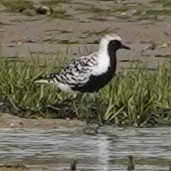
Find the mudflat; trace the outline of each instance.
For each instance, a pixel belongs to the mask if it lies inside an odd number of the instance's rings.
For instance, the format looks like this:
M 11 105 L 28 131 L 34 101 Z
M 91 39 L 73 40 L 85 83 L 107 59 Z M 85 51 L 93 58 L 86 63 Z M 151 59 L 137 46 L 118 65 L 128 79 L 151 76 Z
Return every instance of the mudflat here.
M 85 1 L 81 0 L 60 0 L 56 1 L 48 0 L 33 0 L 27 1 L 29 4 L 23 2 L 17 6 L 10 3 L 5 3 L 5 0 L 0 1 L 0 11 L 1 15 L 0 22 L 1 56 L 10 57 L 14 57 L 37 58 L 35 57 L 52 59 L 61 53 L 70 58 L 77 56 L 84 55 L 96 50 L 98 47 L 97 42 L 103 35 L 111 33 L 116 33 L 122 37 L 124 42 L 132 48 L 131 52 L 120 51 L 118 54 L 119 66 L 121 68 L 129 68 L 132 64 L 137 63 L 150 68 L 154 68 L 166 61 L 170 60 L 171 56 L 170 42 L 171 34 L 171 12 L 170 14 L 171 6 L 169 0 L 162 1 L 158 0 L 123 0 L 125 1 L 117 0 L 89 0 Z M 40 6 L 45 5 L 53 8 L 54 12 L 50 15 L 39 15 L 35 13 L 34 8 L 36 6 Z M 59 60 L 64 60 L 60 58 Z
M 64 127 L 84 127 L 86 126 L 86 122 L 75 119 L 70 120 L 69 118 L 63 119 L 41 119 L 43 118 L 37 119 L 31 119 L 21 118 L 17 116 L 11 115 L 7 113 L 1 113 L 0 116 L 0 128 L 37 128 L 46 129 Z

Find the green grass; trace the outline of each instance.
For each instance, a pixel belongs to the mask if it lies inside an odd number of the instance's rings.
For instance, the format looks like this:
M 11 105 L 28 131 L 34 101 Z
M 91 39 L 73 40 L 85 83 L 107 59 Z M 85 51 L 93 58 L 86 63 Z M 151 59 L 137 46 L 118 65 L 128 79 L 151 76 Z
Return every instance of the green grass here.
M 150 3 L 155 4 L 162 4 L 163 6 L 169 8 L 167 7 L 171 7 L 171 1 L 169 0 L 155 0 Z
M 46 39 L 48 40 L 44 40 L 44 42 L 47 42 L 51 44 L 66 44 L 64 45 L 68 44 L 66 45 L 71 44 L 80 44 L 80 42 L 78 41 L 69 41 L 68 39 L 64 40 L 58 40 Z
M 0 3 L 1 4 L 5 6 L 9 12 L 22 12 L 26 9 L 33 9 L 33 3 L 32 1 L 20 0 L 1 0 Z
M 85 12 L 83 13 L 88 13 L 92 14 L 96 16 L 96 15 L 100 16 L 99 15 L 103 16 L 110 15 L 112 11 L 111 9 L 106 9 L 98 7 L 94 5 L 86 5 L 86 7 L 82 8 L 77 9 L 79 8 L 75 9 L 78 10 Z
M 73 18 L 73 16 L 67 13 L 68 12 L 63 9 L 58 9 L 54 10 L 54 11 L 51 15 L 52 18 L 58 18 L 68 20 L 72 20 Z
M 0 26 L 8 25 L 10 25 L 3 22 L 0 22 Z
M 33 83 L 33 81 L 37 76 L 43 72 L 44 68 L 38 66 L 36 63 L 24 61 L 10 61 L 10 62 L 7 60 L 1 59 L 0 64 L 1 62 L 0 72 L 1 76 L 0 91 L 0 101 L 10 103 L 13 112 L 18 114 L 20 116 L 25 117 L 29 117 L 29 114 L 31 110 L 36 111 L 40 111 L 38 110 L 42 107 L 40 106 L 47 101 L 55 101 L 56 98 L 53 93 L 49 96 L 47 96 L 47 92 L 52 91 L 48 88 L 44 91 L 43 92 L 43 87 L 37 89 Z M 29 112 L 24 113 L 22 112 L 27 111 Z M 46 69 L 47 69 L 48 72 L 48 66 Z
M 58 5 L 60 3 L 70 3 L 71 0 L 50 0 L 41 2 L 43 5 L 51 5 L 49 6 Z
M 0 0 L 0 4 L 4 5 L 6 7 L 9 12 L 20 12 L 25 15 L 31 16 L 34 15 L 34 5 L 32 1 L 22 0 L 2 0 L 1 2 Z M 51 16 L 51 17 L 55 18 L 66 19 L 70 20 L 73 19 L 72 15 L 69 14 L 64 10 L 60 8 L 56 8 L 58 9 L 55 9 Z M 53 5 L 60 3 L 66 3 L 70 1 L 67 0 L 55 0 L 51 1 L 44 1 L 43 4 L 48 5 L 53 7 Z
M 74 111 L 74 117 L 90 121 L 97 122 L 99 113 L 105 122 L 111 124 L 115 124 L 121 126 L 128 125 L 126 126 L 141 125 L 146 120 L 148 120 L 151 114 L 156 114 L 160 122 L 170 124 L 171 122 L 171 73 L 171 64 L 167 64 L 154 71 L 150 71 L 146 69 L 138 69 L 135 71 L 124 71 L 120 73 L 104 88 L 97 95 L 92 95 L 86 94 L 75 101 L 70 102 L 70 105 Z M 18 60 L 11 61 L 0 58 L 0 102 L 4 102 L 8 105 L 10 112 L 22 117 L 31 118 L 36 118 L 40 117 L 49 118 L 61 118 L 61 113 L 56 113 L 42 109 L 48 104 L 58 103 L 62 103 L 64 99 L 72 99 L 74 95 L 58 91 L 57 92 L 53 86 L 34 84 L 34 79 L 38 76 L 47 73 L 58 71 L 60 67 L 53 67 L 57 64 L 49 65 L 49 64 L 32 61 Z M 64 116 L 69 116 L 71 114 L 66 112 Z
M 151 15 L 156 16 L 160 15 L 158 16 L 162 15 L 171 16 L 171 10 L 164 9 L 162 10 L 148 10 L 146 11 L 146 15 Z
M 141 10 L 142 14 L 140 15 L 138 14 L 140 11 L 138 12 L 135 14 L 134 15 L 138 16 L 138 20 L 159 20 L 158 17 L 161 16 L 159 17 L 164 16 L 171 16 L 171 14 L 170 10 L 166 9 L 161 10 L 151 9 L 147 9 L 146 11 L 142 11 Z M 144 15 L 143 13 L 144 12 Z
M 115 28 L 111 29 L 110 28 L 106 28 L 106 29 L 99 31 L 91 31 L 93 32 L 87 31 L 83 33 L 88 35 L 86 36 L 88 37 L 92 37 L 94 35 L 99 35 L 103 36 L 110 33 L 117 33 L 119 30 L 119 28 Z
M 125 12 L 131 9 L 130 8 L 129 6 L 118 6 L 114 8 L 113 11 L 114 12 Z
M 159 109 L 170 109 L 171 105 L 171 99 L 170 101 L 171 93 L 171 89 L 170 85 L 171 81 L 169 71 L 170 73 L 170 67 L 168 68 L 163 68 L 156 71 L 152 73 L 145 69 L 139 69 L 138 72 L 126 72 L 117 76 L 115 79 L 115 84 L 111 83 L 109 87 L 103 90 L 102 97 L 105 95 L 108 95 L 106 104 L 108 104 L 108 107 L 103 117 L 107 120 L 114 120 L 120 124 L 137 125 L 142 124 L 140 119 L 144 117 L 152 111 L 156 111 Z
M 134 16 L 138 17 L 138 20 L 158 20 L 158 16 L 171 16 L 171 13 L 169 8 L 171 7 L 171 2 L 170 2 L 166 0 L 155 0 L 151 2 L 148 6 L 144 6 L 143 4 L 139 4 L 135 7 L 136 11 L 133 15 Z M 156 9 L 156 4 L 162 4 L 163 7 L 160 9 Z
M 18 169 L 25 169 L 23 170 L 27 169 L 26 170 L 28 169 L 25 165 L 17 163 L 13 164 L 9 164 L 7 163 L 3 165 L 0 165 L 0 167 L 3 171 L 3 167 L 5 171 L 5 168 Z

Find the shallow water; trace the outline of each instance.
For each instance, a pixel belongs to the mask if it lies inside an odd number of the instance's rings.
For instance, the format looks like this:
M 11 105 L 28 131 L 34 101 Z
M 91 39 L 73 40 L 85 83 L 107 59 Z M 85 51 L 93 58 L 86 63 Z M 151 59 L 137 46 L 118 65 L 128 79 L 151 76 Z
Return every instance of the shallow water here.
M 107 170 L 105 171 L 114 170 L 126 170 L 127 164 L 127 156 L 132 155 L 135 157 L 136 169 L 155 169 L 168 170 L 171 159 L 171 128 L 149 128 L 144 129 L 138 128 L 139 129 L 125 128 L 127 129 L 119 128 L 104 128 L 100 134 L 92 135 L 83 133 L 80 128 L 78 129 L 71 129 L 62 128 L 58 129 L 51 129 L 47 130 L 33 129 L 0 129 L 0 155 L 1 163 L 10 161 L 19 162 L 24 162 L 29 167 L 33 169 L 41 169 L 45 168 L 49 170 L 62 170 L 69 167 L 69 163 L 76 157 L 78 162 L 77 166 L 78 170 Z

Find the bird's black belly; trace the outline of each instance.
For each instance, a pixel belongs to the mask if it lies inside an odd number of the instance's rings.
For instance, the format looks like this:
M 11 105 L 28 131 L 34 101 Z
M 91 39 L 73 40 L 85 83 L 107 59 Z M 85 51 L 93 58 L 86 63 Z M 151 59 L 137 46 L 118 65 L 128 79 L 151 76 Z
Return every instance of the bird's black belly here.
M 81 87 L 77 86 L 73 87 L 72 90 L 83 92 L 96 92 L 98 91 L 106 85 L 112 78 L 114 74 L 115 70 L 115 68 L 109 68 L 109 70 L 105 73 L 101 75 L 95 76 L 91 76 L 89 80 L 85 85 Z
M 115 44 L 117 43 L 111 44 L 113 43 L 109 44 L 108 50 L 108 54 L 110 59 L 110 64 L 107 71 L 104 73 L 100 75 L 95 76 L 91 76 L 89 79 L 89 80 L 85 85 L 81 87 L 82 86 L 76 86 L 71 89 L 73 90 L 83 92 L 96 92 L 102 88 L 111 80 L 114 75 L 116 68 L 117 61 L 116 60 L 116 55 Z

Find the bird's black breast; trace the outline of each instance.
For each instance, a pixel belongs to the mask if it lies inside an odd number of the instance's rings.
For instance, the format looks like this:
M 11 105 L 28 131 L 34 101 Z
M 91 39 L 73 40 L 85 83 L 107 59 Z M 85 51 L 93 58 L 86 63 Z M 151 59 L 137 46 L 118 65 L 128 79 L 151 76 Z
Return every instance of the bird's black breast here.
M 111 68 L 108 70 L 109 71 L 101 75 L 97 76 L 91 76 L 88 82 L 83 86 L 82 87 L 76 86 L 73 88 L 72 89 L 77 91 L 84 92 L 96 92 L 105 86 L 112 78 L 114 74 L 115 70 L 113 67 L 113 69 Z
M 117 48 L 116 50 L 117 45 L 119 46 L 117 41 L 113 41 L 109 43 L 108 48 L 108 54 L 110 59 L 110 63 L 108 68 L 106 72 L 100 75 L 96 76 L 90 76 L 89 80 L 84 86 L 80 86 L 78 85 L 72 88 L 73 90 L 83 92 L 96 92 L 102 88 L 111 80 L 114 75 L 116 68 L 116 52 Z
M 83 86 L 82 87 L 76 86 L 72 88 L 73 90 L 83 92 L 96 92 L 102 88 L 111 80 L 114 75 L 116 68 L 116 60 L 117 59 L 113 58 L 107 71 L 108 72 L 103 73 L 103 74 L 96 76 L 90 76 L 89 81 Z

